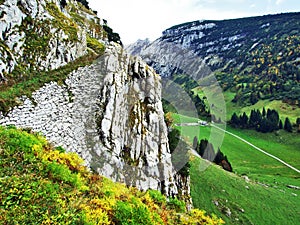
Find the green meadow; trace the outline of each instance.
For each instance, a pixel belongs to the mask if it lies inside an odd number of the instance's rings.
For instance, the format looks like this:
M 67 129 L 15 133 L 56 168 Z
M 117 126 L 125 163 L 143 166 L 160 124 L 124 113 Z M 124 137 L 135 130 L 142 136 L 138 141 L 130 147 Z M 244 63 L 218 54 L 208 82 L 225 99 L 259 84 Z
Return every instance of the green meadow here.
M 263 108 L 268 109 L 275 109 L 279 112 L 280 118 L 283 122 L 286 117 L 289 117 L 292 123 L 296 123 L 296 119 L 299 118 L 300 114 L 300 108 L 295 106 L 290 105 L 279 100 L 259 100 L 256 104 L 249 106 L 240 106 L 235 103 L 231 102 L 235 95 L 236 94 L 231 92 L 227 91 L 223 93 L 226 104 L 226 117 L 229 121 L 231 117 L 234 112 L 235 112 L 239 115 L 243 113 L 244 112 L 248 115 L 250 115 L 251 110 L 253 110 L 258 109 L 262 111 Z
M 296 123 L 296 119 L 299 118 L 300 114 L 300 108 L 281 101 L 282 100 L 259 100 L 256 104 L 248 106 L 240 105 L 236 103 L 232 102 L 236 94 L 234 92 L 228 91 L 224 91 L 226 92 L 222 92 L 224 100 L 226 107 L 226 120 L 230 120 L 232 115 L 234 112 L 240 115 L 245 112 L 248 115 L 250 115 L 251 110 L 255 110 L 259 109 L 261 112 L 264 107 L 265 107 L 266 111 L 268 109 L 276 109 L 278 112 L 282 121 L 288 116 L 292 123 Z M 197 87 L 192 90 L 195 94 L 196 92 L 200 98 L 204 98 L 205 94 L 201 88 Z M 215 104 L 215 107 L 217 107 L 217 104 Z M 221 97 L 218 98 L 221 99 Z M 214 91 L 216 90 L 211 90 Z
M 214 145 L 215 151 L 219 146 L 223 153 L 227 156 L 233 168 L 233 173 L 226 172 L 218 166 L 212 165 L 207 167 L 207 161 L 194 157 L 191 164 L 191 193 L 195 207 L 201 207 L 207 209 L 209 213 L 214 213 L 221 217 L 229 224 L 286 224 L 287 218 L 291 221 L 287 224 L 296 224 L 300 219 L 300 191 L 286 187 L 289 185 L 300 186 L 300 174 L 286 166 L 280 162 L 266 155 L 233 136 L 213 127 L 207 126 L 175 126 L 175 128 L 180 130 L 182 135 L 186 141 L 192 145 L 193 140 L 195 136 L 199 139 L 207 139 Z M 300 140 L 296 133 L 289 133 L 282 130 L 275 133 L 262 134 L 253 130 L 245 130 L 235 129 L 227 126 L 226 130 L 246 140 L 267 152 L 283 160 L 299 170 L 300 168 Z M 177 114 L 173 114 L 174 123 L 178 125 L 180 123 L 190 123 L 197 122 L 198 118 L 193 118 Z M 232 212 L 231 216 L 226 216 L 226 212 L 229 208 Z M 245 175 L 249 178 L 250 182 L 246 184 Z M 213 202 L 218 200 L 217 207 Z
M 295 225 L 299 224 L 300 218 L 299 193 L 297 197 L 291 193 L 280 188 L 267 187 L 253 181 L 247 182 L 242 178 L 232 173 L 228 173 L 216 165 L 212 165 L 203 170 L 201 165 L 208 163 L 203 160 L 195 157 L 193 157 L 190 170 L 191 178 L 191 195 L 193 199 L 194 207 L 205 208 L 208 213 L 213 213 L 220 217 L 228 224 L 253 224 L 257 225 L 272 224 L 284 224 Z

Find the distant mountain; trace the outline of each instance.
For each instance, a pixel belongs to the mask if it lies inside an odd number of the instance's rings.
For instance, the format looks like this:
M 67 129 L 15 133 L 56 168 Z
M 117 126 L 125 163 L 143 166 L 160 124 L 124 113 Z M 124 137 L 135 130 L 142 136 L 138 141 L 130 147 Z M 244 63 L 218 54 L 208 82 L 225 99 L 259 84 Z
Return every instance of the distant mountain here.
M 293 104 L 300 104 L 300 33 L 300 13 L 284 13 L 286 14 L 268 15 L 264 16 L 218 21 L 207 20 L 190 22 L 174 26 L 164 31 L 162 36 L 157 40 L 150 44 L 148 42 L 145 46 L 138 45 L 138 48 L 127 48 L 132 54 L 139 55 L 164 76 L 170 76 L 181 71 L 169 65 L 178 65 L 181 63 L 176 61 L 174 57 L 169 57 L 170 62 L 167 61 L 168 53 L 172 50 L 162 51 L 161 49 L 175 45 L 192 52 L 201 58 L 215 74 L 217 78 L 224 90 L 230 90 L 237 93 L 235 101 L 240 102 L 253 104 L 260 99 L 278 99 L 285 100 Z
M 134 43 L 127 46 L 126 47 L 127 51 L 131 53 L 133 55 L 139 55 L 142 50 L 152 43 L 150 41 L 147 37 L 147 39 L 143 40 L 140 39 Z

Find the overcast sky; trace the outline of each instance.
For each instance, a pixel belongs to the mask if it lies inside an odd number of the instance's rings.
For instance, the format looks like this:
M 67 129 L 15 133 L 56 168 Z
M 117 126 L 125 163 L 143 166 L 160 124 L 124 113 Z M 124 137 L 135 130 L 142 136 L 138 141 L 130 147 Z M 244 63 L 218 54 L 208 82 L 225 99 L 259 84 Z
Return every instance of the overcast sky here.
M 210 19 L 214 19 L 218 20 L 270 14 L 286 12 L 300 12 L 300 0 L 88 0 L 89 5 L 92 9 L 97 11 L 100 18 L 108 20 L 108 24 L 115 32 L 119 33 L 124 44 L 128 44 L 140 39 L 150 38 L 151 41 L 161 36 L 162 31 L 174 25 L 195 20 Z

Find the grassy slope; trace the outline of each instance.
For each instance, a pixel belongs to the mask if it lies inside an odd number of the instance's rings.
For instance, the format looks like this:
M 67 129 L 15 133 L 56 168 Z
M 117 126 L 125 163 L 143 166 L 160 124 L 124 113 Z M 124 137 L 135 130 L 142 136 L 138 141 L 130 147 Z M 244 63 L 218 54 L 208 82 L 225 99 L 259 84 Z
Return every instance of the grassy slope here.
M 296 106 L 293 106 L 283 102 L 280 100 L 272 100 L 274 101 L 266 100 L 259 100 L 256 104 L 249 106 L 242 106 L 232 102 L 233 98 L 234 100 L 235 93 L 228 91 L 224 91 L 226 92 L 223 92 L 224 99 L 226 106 L 226 116 L 227 120 L 230 120 L 233 113 L 235 112 L 239 115 L 243 113 L 245 111 L 247 115 L 250 115 L 251 110 L 254 109 L 258 109 L 262 111 L 262 110 L 264 106 L 267 111 L 268 107 L 270 109 L 276 109 L 279 113 L 280 117 L 284 123 L 285 117 L 289 117 L 292 123 L 296 123 L 296 119 L 300 117 L 300 108 Z M 198 94 L 201 99 L 205 96 L 202 89 L 198 87 L 193 89 L 194 93 Z M 217 104 L 215 104 L 216 106 L 217 108 Z
M 276 109 L 279 113 L 280 117 L 284 123 L 285 117 L 289 117 L 292 123 L 296 123 L 296 119 L 300 117 L 300 108 L 296 106 L 292 106 L 279 100 L 272 100 L 274 101 L 266 100 L 262 100 L 258 101 L 255 105 L 247 106 L 240 106 L 230 101 L 234 98 L 235 94 L 231 92 L 227 91 L 223 93 L 226 104 L 227 113 L 227 120 L 230 120 L 231 116 L 235 112 L 239 115 L 243 113 L 244 111 L 248 115 L 250 115 L 251 110 L 254 109 L 259 109 L 262 111 L 263 107 L 272 109 Z
M 113 182 L 106 178 L 90 173 L 83 165 L 83 160 L 74 153 L 65 153 L 62 148 L 55 149 L 41 136 L 12 128 L 0 128 L 0 224 L 85 224 L 89 225 L 96 224 L 125 224 L 130 225 L 179 224 L 192 225 L 196 221 L 206 224 L 223 224 L 221 220 L 207 216 L 203 211 L 196 210 L 186 213 L 184 203 L 176 199 L 167 200 L 160 192 L 150 190 L 146 192 L 139 191 L 135 188 L 128 188 L 123 184 Z
M 300 212 L 300 208 L 298 203 L 300 193 L 296 190 L 289 189 L 286 185 L 293 185 L 300 186 L 300 175 L 273 159 L 259 152 L 237 139 L 227 134 L 225 134 L 221 149 L 227 156 L 233 167 L 234 171 L 237 175 L 247 175 L 253 182 L 267 184 L 269 188 L 255 184 L 245 184 L 245 181 L 237 176 L 228 173 L 216 167 L 213 167 L 203 171 L 198 171 L 200 160 L 195 160 L 192 164 L 191 175 L 193 200 L 196 207 L 202 206 L 211 212 L 217 213 L 221 210 L 214 206 L 211 202 L 217 198 L 221 198 L 225 205 L 234 211 L 241 222 L 235 221 L 239 224 L 251 224 L 250 221 L 255 224 L 282 224 L 290 217 L 292 222 L 288 224 L 295 224 L 298 218 L 295 212 Z M 238 135 L 270 153 L 284 160 L 297 168 L 300 168 L 299 162 L 300 152 L 299 147 L 300 141 L 296 134 L 291 134 L 281 130 L 278 135 L 272 134 L 267 134 L 263 135 L 255 131 L 251 131 L 239 130 L 227 127 L 227 130 Z M 193 137 L 198 135 L 199 139 L 210 138 L 211 127 L 200 127 L 192 126 L 190 127 L 178 127 L 188 142 L 192 143 Z M 184 122 L 195 122 L 197 119 L 174 114 L 175 123 Z M 272 210 L 270 216 L 266 215 L 265 210 Z M 243 208 L 246 213 L 241 213 L 238 208 Z M 292 208 L 296 211 L 292 213 L 286 208 Z M 222 132 L 217 130 L 213 130 L 221 136 Z M 236 220 L 227 219 L 227 222 L 232 223 Z M 251 188 L 249 190 L 245 189 L 247 185 Z M 271 209 L 275 204 L 276 210 Z M 226 199 L 230 202 L 225 204 Z M 293 193 L 299 195 L 294 197 Z M 277 199 L 280 194 L 281 198 Z M 273 218 L 277 218 L 275 222 Z M 266 221 L 262 223 L 260 221 Z
M 214 213 L 225 220 L 227 224 L 294 224 L 298 224 L 300 217 L 299 197 L 295 197 L 289 193 L 285 193 L 277 189 L 265 187 L 252 182 L 248 183 L 244 180 L 234 174 L 229 173 L 216 166 L 211 166 L 203 171 L 198 167 L 203 163 L 202 159 L 195 158 L 192 162 L 191 171 L 191 193 L 195 207 L 205 208 L 208 213 Z M 229 217 L 225 215 L 227 210 L 229 208 L 231 212 L 231 216 Z M 217 201 L 218 206 L 215 205 Z

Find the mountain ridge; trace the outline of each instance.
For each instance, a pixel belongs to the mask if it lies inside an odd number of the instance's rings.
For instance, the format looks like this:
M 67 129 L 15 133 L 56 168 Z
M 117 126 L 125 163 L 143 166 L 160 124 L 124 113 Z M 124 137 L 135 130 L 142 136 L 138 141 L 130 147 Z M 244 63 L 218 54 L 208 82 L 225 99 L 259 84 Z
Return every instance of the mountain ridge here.
M 166 58 L 169 54 L 160 54 L 161 49 L 168 43 L 186 50 L 190 51 L 198 56 L 214 73 L 224 90 L 230 90 L 237 93 L 236 99 L 239 103 L 250 104 L 254 104 L 250 100 L 250 95 L 254 99 L 275 99 L 288 101 L 290 104 L 298 105 L 300 96 L 299 83 L 300 79 L 299 58 L 300 54 L 299 49 L 300 38 L 299 29 L 300 13 L 284 13 L 282 14 L 270 15 L 237 19 L 216 21 L 197 21 L 185 23 L 171 27 L 165 30 L 160 38 L 151 43 L 146 46 L 140 46 L 132 47 L 134 44 L 126 48 L 131 52 L 139 55 L 144 59 L 160 73 L 164 76 L 170 76 L 175 72 L 171 69 L 165 68 L 166 64 L 159 66 L 160 62 Z M 250 87 L 242 89 L 243 83 L 248 83 Z M 160 66 L 165 67 L 163 72 L 159 70 Z M 139 50 L 134 53 L 131 49 Z

